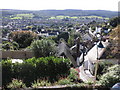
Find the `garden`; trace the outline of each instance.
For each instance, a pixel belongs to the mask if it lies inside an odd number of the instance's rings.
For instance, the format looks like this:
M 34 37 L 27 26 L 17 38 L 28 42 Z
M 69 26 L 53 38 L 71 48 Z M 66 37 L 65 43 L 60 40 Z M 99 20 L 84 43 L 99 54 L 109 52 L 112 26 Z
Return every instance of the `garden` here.
M 100 89 L 102 88 L 106 90 L 107 89 L 109 90 L 114 84 L 120 81 L 120 76 L 119 78 L 120 70 L 120 66 L 118 65 L 113 65 L 112 63 L 104 61 L 104 62 L 99 63 L 99 65 L 97 77 L 97 81 L 94 88 L 94 83 L 92 82 L 85 83 L 80 79 L 78 74 L 77 69 L 71 67 L 71 65 L 72 63 L 67 59 L 55 57 L 49 56 L 51 57 L 47 57 L 35 58 L 35 57 L 28 59 L 24 60 L 24 62 L 22 63 L 11 63 L 13 62 L 9 59 L 10 60 L 3 60 L 1 61 L 2 67 L 2 72 L 3 78 L 2 82 L 3 86 L 3 89 L 18 89 L 22 88 L 26 89 L 29 88 L 34 89 L 38 88 L 44 90 L 43 86 L 44 87 L 49 87 L 49 88 L 53 86 L 54 87 L 53 90 L 59 87 L 60 88 L 67 90 L 68 87 L 71 90 L 75 88 L 79 88 L 78 89 L 82 88 L 86 90 L 96 88 Z

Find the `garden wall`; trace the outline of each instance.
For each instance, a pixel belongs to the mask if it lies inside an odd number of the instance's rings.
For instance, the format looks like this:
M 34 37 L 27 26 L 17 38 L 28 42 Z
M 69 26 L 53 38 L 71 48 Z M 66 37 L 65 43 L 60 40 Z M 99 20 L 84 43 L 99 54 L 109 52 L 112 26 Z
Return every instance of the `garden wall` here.
M 30 51 L 22 51 L 16 50 L 18 51 L 2 51 L 2 59 L 10 58 L 15 59 L 25 59 L 34 57 L 34 53 Z

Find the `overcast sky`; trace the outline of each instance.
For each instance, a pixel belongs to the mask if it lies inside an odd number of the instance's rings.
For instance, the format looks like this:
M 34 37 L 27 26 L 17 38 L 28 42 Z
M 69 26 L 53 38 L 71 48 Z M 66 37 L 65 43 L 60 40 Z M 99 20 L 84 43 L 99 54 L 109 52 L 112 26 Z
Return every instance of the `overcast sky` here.
M 90 10 L 105 10 L 118 11 L 118 1 L 120 0 L 1 0 L 0 3 L 0 9 L 14 9 L 29 10 L 38 10 L 51 9 L 55 9 L 59 10 L 60 8 L 60 10 L 65 9 L 75 9 Z

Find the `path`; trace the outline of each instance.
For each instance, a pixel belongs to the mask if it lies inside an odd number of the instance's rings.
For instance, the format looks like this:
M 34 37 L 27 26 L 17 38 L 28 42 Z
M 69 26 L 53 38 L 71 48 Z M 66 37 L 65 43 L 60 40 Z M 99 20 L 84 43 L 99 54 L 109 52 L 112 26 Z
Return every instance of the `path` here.
M 106 48 L 109 44 L 108 40 L 105 41 L 107 42 L 103 42 L 103 40 L 101 43 L 103 44 L 104 48 L 102 48 L 98 47 L 98 45 L 100 42 L 96 43 L 98 44 L 96 45 L 89 51 L 85 57 L 84 64 L 81 64 L 83 65 L 79 67 L 80 72 L 79 73 L 80 79 L 81 79 L 85 82 L 89 82 L 94 81 L 95 77 L 92 75 L 94 70 L 94 64 L 95 64 L 97 60 L 97 55 L 99 59 L 100 58 L 104 52 Z M 82 55 L 81 54 L 79 61 L 82 61 L 83 57 L 82 59 Z M 98 50 L 98 54 L 97 52 Z

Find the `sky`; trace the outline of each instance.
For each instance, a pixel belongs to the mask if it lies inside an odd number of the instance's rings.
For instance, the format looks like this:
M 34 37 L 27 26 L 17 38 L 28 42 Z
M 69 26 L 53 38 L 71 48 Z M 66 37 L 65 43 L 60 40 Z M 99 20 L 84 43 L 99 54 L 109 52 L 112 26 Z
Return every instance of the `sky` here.
M 67 9 L 75 9 L 90 10 L 107 10 L 114 11 L 118 11 L 118 4 L 119 0 L 1 0 L 0 5 L 0 9 L 13 9 L 28 10 L 39 10 L 54 9 L 60 10 Z

